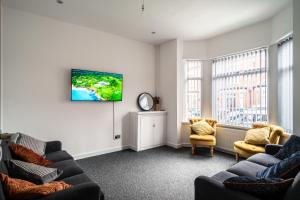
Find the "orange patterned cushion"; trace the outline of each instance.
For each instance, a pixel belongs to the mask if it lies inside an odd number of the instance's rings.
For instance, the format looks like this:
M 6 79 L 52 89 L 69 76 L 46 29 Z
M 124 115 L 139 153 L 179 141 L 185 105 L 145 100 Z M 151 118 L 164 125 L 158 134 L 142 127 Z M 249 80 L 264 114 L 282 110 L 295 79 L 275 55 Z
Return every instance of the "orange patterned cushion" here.
M 28 200 L 43 197 L 55 192 L 70 188 L 72 186 L 62 181 L 56 181 L 49 183 L 48 183 L 41 185 L 37 185 L 27 181 L 19 179 L 10 178 L 10 177 L 6 175 L 1 173 L 0 176 L 0 180 L 6 193 L 9 197 L 10 199 L 15 200 Z
M 30 149 L 27 148 L 21 145 L 17 144 L 11 144 L 9 147 L 15 157 L 26 162 L 32 163 L 43 166 L 48 166 L 52 164 L 52 161 L 46 159 L 40 155 L 36 153 Z

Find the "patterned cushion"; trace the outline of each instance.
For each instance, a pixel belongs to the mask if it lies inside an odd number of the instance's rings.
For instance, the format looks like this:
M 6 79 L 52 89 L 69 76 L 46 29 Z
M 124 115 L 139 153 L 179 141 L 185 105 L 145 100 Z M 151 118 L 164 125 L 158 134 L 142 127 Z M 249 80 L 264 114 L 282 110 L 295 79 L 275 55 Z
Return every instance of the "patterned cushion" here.
M 0 176 L 0 180 L 6 193 L 11 200 L 30 200 L 40 198 L 48 195 L 52 193 L 67 189 L 71 187 L 73 187 L 72 186 L 62 181 L 47 183 L 46 183 L 42 185 L 37 185 L 33 183 L 23 180 L 11 178 L 10 177 L 6 175 L 1 173 Z
M 259 179 L 254 177 L 240 176 L 238 177 L 233 177 L 226 180 L 223 183 L 227 188 L 240 191 L 245 192 L 258 197 L 260 198 L 277 199 L 283 196 L 292 183 L 293 183 L 293 179 L 284 180 L 282 179 Z
M 259 145 L 263 145 L 268 144 L 270 143 L 269 139 L 270 131 L 271 131 L 270 127 L 266 127 L 262 128 L 257 128 L 248 130 L 245 137 L 245 142 L 249 144 Z
M 197 122 L 191 125 L 191 128 L 196 134 L 201 135 L 209 135 L 214 133 L 215 131 L 215 129 L 209 125 L 206 121 L 202 120 L 202 121 Z
M 282 160 L 289 157 L 289 156 L 298 151 L 300 151 L 300 137 L 293 135 L 292 134 L 288 140 L 278 152 L 278 153 L 274 155 L 275 157 L 280 159 Z
M 29 136 L 21 133 L 19 133 L 19 137 L 16 143 L 21 145 L 30 149 L 36 153 L 40 155 L 45 155 L 46 143 L 44 142 Z
M 293 178 L 297 175 L 300 170 L 300 151 L 295 153 L 292 156 L 277 163 L 271 166 L 260 172 L 258 172 L 256 176 L 259 178 L 282 178 L 284 179 Z
M 9 174 L 13 177 L 30 181 L 37 184 L 41 184 L 45 183 L 50 182 L 58 178 L 62 173 L 62 171 L 55 168 L 49 168 L 31 163 L 29 163 L 17 160 L 10 160 L 8 164 L 8 166 Z
M 9 147 L 14 157 L 26 162 L 37 164 L 37 165 L 48 166 L 52 164 L 52 161 L 50 161 L 46 159 L 42 156 L 23 146 L 18 144 L 10 144 Z

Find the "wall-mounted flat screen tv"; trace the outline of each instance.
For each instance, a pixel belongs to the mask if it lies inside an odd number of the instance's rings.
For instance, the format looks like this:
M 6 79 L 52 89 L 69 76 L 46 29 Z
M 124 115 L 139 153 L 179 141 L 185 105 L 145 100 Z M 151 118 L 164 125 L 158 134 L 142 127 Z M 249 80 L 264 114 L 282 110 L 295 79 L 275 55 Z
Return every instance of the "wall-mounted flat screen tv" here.
M 71 69 L 72 92 L 71 97 L 72 101 L 122 101 L 123 74 L 121 74 L 102 72 L 85 70 L 75 69 Z

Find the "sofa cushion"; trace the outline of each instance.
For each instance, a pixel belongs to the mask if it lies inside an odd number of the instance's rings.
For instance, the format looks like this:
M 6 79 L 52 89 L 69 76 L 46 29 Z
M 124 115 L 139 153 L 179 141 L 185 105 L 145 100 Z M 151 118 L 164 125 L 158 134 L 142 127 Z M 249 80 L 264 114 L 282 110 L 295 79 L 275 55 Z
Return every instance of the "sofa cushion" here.
M 17 144 L 19 144 L 25 147 L 30 149 L 36 153 L 43 156 L 45 153 L 46 146 L 46 142 L 42 141 L 25 134 L 19 133 L 19 136 L 17 140 Z
M 260 153 L 256 154 L 252 156 L 247 159 L 248 161 L 252 162 L 268 167 L 277 163 L 281 161 L 281 160 L 271 155 L 263 153 Z
M 238 175 L 229 172 L 227 171 L 222 171 L 218 173 L 211 177 L 212 178 L 217 181 L 222 183 L 227 179 L 232 178 L 230 177 L 235 177 Z
M 261 198 L 266 199 L 278 199 L 282 198 L 286 191 L 290 186 L 293 182 L 293 179 L 286 179 L 288 180 L 280 179 L 260 179 L 253 177 L 237 176 L 239 177 L 233 177 L 226 180 L 224 182 L 225 187 L 231 189 L 239 191 L 248 193 Z
M 84 183 L 92 182 L 92 181 L 87 175 L 83 174 L 79 174 L 77 175 L 73 175 L 75 176 L 68 177 L 62 180 L 67 183 L 76 186 L 74 185 L 78 185 Z
M 262 171 L 257 173 L 257 177 L 260 178 L 282 178 L 284 179 L 293 178 L 297 175 L 300 170 L 300 151 L 293 154 L 293 155 L 267 168 Z
M 263 171 L 266 167 L 262 165 L 257 164 L 246 160 L 244 161 L 242 161 L 234 165 L 226 171 L 228 171 L 232 173 L 237 174 L 239 176 L 245 176 L 256 177 L 257 172 Z
M 58 169 L 54 168 L 50 168 L 38 165 L 17 160 L 10 160 L 8 163 L 8 168 L 10 176 L 21 179 L 29 181 L 37 184 L 41 184 L 53 181 L 59 177 L 62 173 L 62 171 Z
M 72 186 L 62 181 L 58 182 L 54 182 L 48 183 L 41 185 L 37 185 L 33 183 L 19 179 L 10 178 L 9 176 L 2 174 L 0 174 L 0 180 L 2 183 L 4 187 L 3 187 L 5 191 L 8 195 L 11 200 L 30 200 L 49 195 L 49 194 L 53 193 L 70 188 Z
M 72 156 L 65 151 L 57 151 L 55 152 L 51 152 L 53 153 L 46 154 L 46 159 L 51 161 L 53 162 L 57 162 L 67 160 L 72 160 L 73 158 Z
M 269 139 L 270 131 L 271 130 L 270 127 L 262 127 L 264 128 L 259 128 L 249 129 L 246 133 L 245 139 L 244 141 L 249 144 L 259 145 L 263 145 L 268 144 L 270 143 Z
M 300 137 L 293 135 L 292 134 L 288 140 L 278 152 L 274 156 L 282 160 L 289 157 L 290 156 L 298 151 L 300 151 Z
M 51 164 L 50 167 L 57 168 L 63 171 L 63 172 L 57 180 L 61 180 L 65 178 L 73 176 L 78 174 L 82 174 L 83 172 L 83 171 L 79 166 L 74 160 L 64 160 L 66 161 L 62 161 Z
M 13 157 L 21 160 L 27 162 L 37 164 L 37 165 L 48 166 L 52 164 L 52 161 L 50 161 L 46 159 L 42 156 L 36 153 L 30 149 L 28 149 L 28 148 L 18 144 L 10 144 L 9 147 L 10 151 L 11 150 Z

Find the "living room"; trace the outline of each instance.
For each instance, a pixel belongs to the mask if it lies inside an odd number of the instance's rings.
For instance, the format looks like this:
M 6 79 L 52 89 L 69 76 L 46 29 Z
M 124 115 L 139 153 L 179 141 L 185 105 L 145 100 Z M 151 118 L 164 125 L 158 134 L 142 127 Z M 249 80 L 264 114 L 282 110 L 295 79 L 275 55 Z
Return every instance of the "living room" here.
M 214 181 L 197 178 L 202 176 L 211 177 L 223 171 L 229 173 L 241 176 L 251 176 L 230 169 L 249 162 L 252 156 L 265 155 L 275 146 L 289 144 L 294 136 L 300 136 L 300 107 L 299 84 L 300 46 L 300 0 L 257 0 L 251 1 L 237 0 L 225 1 L 193 0 L 112 0 L 108 1 L 86 0 L 1 0 L 1 50 L 0 123 L 2 143 L 7 143 L 6 134 L 18 136 L 17 142 L 29 137 L 46 142 L 42 156 L 54 162 L 51 168 L 60 168 L 63 161 L 62 175 L 54 180 L 64 181 L 71 186 L 58 194 L 46 194 L 30 199 L 82 199 L 87 196 L 74 179 L 82 174 L 91 185 L 90 199 L 222 199 L 267 199 L 271 197 L 240 190 L 223 184 L 224 178 L 214 188 Z M 118 93 L 114 98 L 80 99 L 74 93 L 80 87 L 72 82 L 81 75 L 114 77 L 121 81 Z M 287 186 L 279 199 L 295 199 L 299 195 L 300 173 L 291 180 L 286 177 L 281 180 Z M 252 130 L 264 129 L 270 124 L 267 142 L 251 146 L 249 139 Z M 0 199 L 17 199 L 11 196 L 3 182 L 0 191 Z M 79 171 L 75 178 L 69 177 L 68 172 Z M 211 133 L 202 137 L 197 131 L 206 132 L 208 128 Z M 98 81 L 95 87 L 106 86 L 106 82 Z M 91 88 L 91 92 L 97 98 L 97 89 Z M 19 178 L 8 170 L 10 178 Z M 159 134 L 158 138 L 152 138 L 152 132 Z M 258 177 L 256 182 L 267 180 Z M 275 180 L 266 179 L 273 185 Z M 2 144 L 2 153 L 6 147 Z M 247 172 L 249 166 L 243 166 Z M 290 188 L 297 187 L 296 192 Z M 29 199 L 24 196 L 18 199 Z M 276 139 L 271 141 L 275 133 Z

